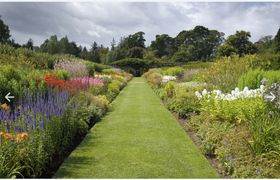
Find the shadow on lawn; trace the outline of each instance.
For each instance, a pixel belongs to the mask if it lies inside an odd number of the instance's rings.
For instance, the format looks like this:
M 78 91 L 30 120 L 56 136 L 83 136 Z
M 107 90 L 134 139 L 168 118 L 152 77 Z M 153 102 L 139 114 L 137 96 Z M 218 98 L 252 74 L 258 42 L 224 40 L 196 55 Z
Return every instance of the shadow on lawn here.
M 72 155 L 67 158 L 67 164 L 66 166 L 62 166 L 59 170 L 59 174 L 54 176 L 53 178 L 57 178 L 70 177 L 68 176 L 74 173 L 72 172 L 79 174 L 81 169 L 82 169 L 86 166 L 90 166 L 94 163 L 96 163 L 96 161 L 92 156 L 86 155 L 81 156 L 77 155 Z

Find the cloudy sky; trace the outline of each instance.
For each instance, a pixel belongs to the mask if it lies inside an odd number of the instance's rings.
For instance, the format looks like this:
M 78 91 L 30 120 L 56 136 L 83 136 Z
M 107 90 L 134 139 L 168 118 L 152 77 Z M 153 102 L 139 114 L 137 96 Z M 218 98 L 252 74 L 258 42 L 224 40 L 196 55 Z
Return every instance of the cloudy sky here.
M 35 44 L 39 45 L 47 38 L 51 35 L 55 34 L 59 37 L 67 35 L 70 40 L 76 42 L 80 45 L 89 46 L 94 40 L 109 47 L 112 37 L 119 41 L 119 38 L 135 32 L 142 31 L 146 33 L 145 37 L 148 45 L 154 38 L 156 34 L 161 34 L 166 33 L 174 37 L 182 30 L 186 30 L 191 29 L 197 25 L 203 25 L 211 29 L 216 29 L 223 32 L 228 36 L 238 30 L 243 30 L 250 31 L 252 36 L 251 40 L 256 41 L 261 37 L 267 35 L 275 35 L 280 25 L 280 3 L 243 3 L 237 2 L 215 3 L 204 3 L 178 2 L 174 3 L 170 2 L 97 2 L 74 2 L 62 3 L 63 2 L 32 3 L 8 3 L 4 2 L 0 3 L 0 14 L 5 23 L 9 25 L 13 39 L 20 43 L 24 43 L 31 37 Z

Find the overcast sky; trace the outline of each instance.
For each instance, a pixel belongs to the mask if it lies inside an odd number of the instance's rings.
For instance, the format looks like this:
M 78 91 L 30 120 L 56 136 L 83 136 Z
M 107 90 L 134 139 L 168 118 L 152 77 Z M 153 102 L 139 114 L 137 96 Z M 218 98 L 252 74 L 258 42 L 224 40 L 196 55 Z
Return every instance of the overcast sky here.
M 267 35 L 275 35 L 280 25 L 280 3 L 249 3 L 232 2 L 222 3 L 213 3 L 169 2 L 102 2 L 72 2 L 64 3 L 60 2 L 36 3 L 33 2 L 29 3 L 6 3 L 4 2 L 0 3 L 0 14 L 5 23 L 10 27 L 12 37 L 16 42 L 25 43 L 29 38 L 33 39 L 35 45 L 39 45 L 47 38 L 51 35 L 56 34 L 59 38 L 66 35 L 71 41 L 75 41 L 78 45 L 89 46 L 94 41 L 109 46 L 113 36 L 117 41 L 122 36 L 141 31 L 146 33 L 145 37 L 148 45 L 154 38 L 156 34 L 161 34 L 166 33 L 173 37 L 177 35 L 180 31 L 194 28 L 197 25 L 202 25 L 212 29 L 216 29 L 228 35 L 235 33 L 236 30 L 243 30 L 250 31 L 252 36 L 251 40 L 256 41 L 261 37 Z

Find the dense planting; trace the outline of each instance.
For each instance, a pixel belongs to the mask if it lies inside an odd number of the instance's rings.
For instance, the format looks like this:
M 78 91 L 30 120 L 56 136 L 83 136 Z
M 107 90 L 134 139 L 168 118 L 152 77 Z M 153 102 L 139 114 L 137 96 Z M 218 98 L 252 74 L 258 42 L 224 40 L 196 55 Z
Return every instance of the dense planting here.
M 88 134 L 86 139 L 68 159 L 66 165 L 61 167 L 61 171 L 57 173 L 57 177 L 139 177 L 144 178 L 157 177 L 218 177 L 214 171 L 174 120 L 169 111 L 165 110 L 159 100 L 146 83 L 148 82 L 167 107 L 172 112 L 222 177 L 245 178 L 280 178 L 280 28 L 275 36 L 264 36 L 256 42 L 251 42 L 251 32 L 240 30 L 231 35 L 199 25 L 187 30 L 183 30 L 173 37 L 166 34 L 157 34 L 152 41 L 148 35 L 150 46 L 146 45 L 145 32 L 141 31 L 123 36 L 117 31 L 111 31 L 113 27 L 106 27 L 109 23 L 98 26 L 104 18 L 97 23 L 85 21 L 78 16 L 81 11 L 74 15 L 69 11 L 64 11 L 70 16 L 64 16 L 55 20 L 56 24 L 67 17 L 57 28 L 46 29 L 37 39 L 58 29 L 60 36 L 64 33 L 78 40 L 83 46 L 69 40 L 67 36 L 61 37 L 52 35 L 39 45 L 34 46 L 32 38 L 25 44 L 18 44 L 10 34 L 10 30 L 0 15 L 0 178 L 38 178 L 51 177 L 69 154 L 74 150 L 89 131 L 111 107 L 111 103 L 132 78 L 131 74 L 145 77 L 147 82 L 142 78 L 135 78 L 113 106 L 115 111 L 109 114 L 107 118 Z M 33 35 L 39 29 L 23 28 L 24 23 L 16 17 L 2 17 L 8 20 L 19 38 Z M 103 35 L 116 36 L 120 37 L 117 43 L 113 37 L 110 48 L 94 42 L 95 38 L 104 43 L 106 39 Z M 258 8 L 253 10 L 269 10 L 273 6 L 257 4 Z M 78 22 L 82 25 L 89 24 L 88 28 L 68 28 Z M 137 23 L 120 23 L 124 26 L 141 23 L 141 18 L 137 18 Z M 4 14 L 9 15 L 8 10 L 11 5 L 6 4 Z M 171 10 L 169 15 L 180 20 L 180 12 L 174 17 Z M 167 13 L 152 13 L 159 17 Z M 67 23 L 71 18 L 75 18 L 75 23 Z M 155 8 L 160 12 L 169 8 Z M 263 27 L 255 27 L 259 34 Z M 84 8 L 74 3 L 76 9 Z M 175 4 L 175 9 L 182 5 Z M 275 29 L 274 19 L 271 23 Z M 65 9 L 63 5 L 57 9 Z M 247 4 L 245 9 L 252 6 Z M 89 41 L 93 42 L 89 48 Z M 176 25 L 169 28 L 180 27 Z M 158 27 L 153 25 L 148 28 Z M 6 95 L 11 95 L 9 100 Z M 39 22 L 46 24 L 50 22 Z
M 152 69 L 143 75 L 161 98 L 169 109 L 177 114 L 179 118 L 186 120 L 186 130 L 195 132 L 195 136 L 200 140 L 197 143 L 204 154 L 215 159 L 219 162 L 217 167 L 219 172 L 224 176 L 243 178 L 253 177 L 258 178 L 271 178 L 280 177 L 279 171 L 280 165 L 280 137 L 279 139 L 280 128 L 279 95 L 280 71 L 276 68 L 279 67 L 278 55 L 248 55 L 243 57 L 233 56 L 225 58 L 220 58 L 216 60 L 211 64 L 204 65 L 201 63 L 191 67 L 185 66 L 183 72 L 180 67 Z
M 107 73 L 97 72 L 95 77 L 94 68 L 95 64 L 74 58 L 67 59 L 48 55 L 53 60 L 53 66 L 40 65 L 41 61 L 34 61 L 30 64 L 26 64 L 30 58 L 25 59 L 25 51 L 29 52 L 28 50 L 17 49 L 17 50 L 5 45 L 0 45 L 1 57 L 7 57 L 18 62 L 16 66 L 12 66 L 5 62 L 1 63 L 0 79 L 1 95 L 0 120 L 0 177 L 39 177 L 47 173 L 49 169 L 55 167 L 57 162 L 61 162 L 67 153 L 88 131 L 107 111 L 110 103 L 131 78 L 132 76 L 120 70 L 107 70 Z M 9 92 L 16 97 L 11 103 L 7 102 L 3 97 Z M 30 53 L 39 59 L 44 58 L 45 54 L 38 54 L 30 51 Z

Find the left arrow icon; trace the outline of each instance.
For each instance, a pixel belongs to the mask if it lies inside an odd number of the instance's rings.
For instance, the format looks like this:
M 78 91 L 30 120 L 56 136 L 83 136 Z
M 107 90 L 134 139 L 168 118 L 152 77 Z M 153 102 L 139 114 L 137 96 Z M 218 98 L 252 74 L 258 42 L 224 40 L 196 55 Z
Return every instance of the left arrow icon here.
M 14 96 L 10 96 L 10 91 L 5 97 L 6 100 L 10 102 L 10 99 L 14 98 Z

